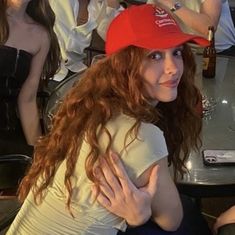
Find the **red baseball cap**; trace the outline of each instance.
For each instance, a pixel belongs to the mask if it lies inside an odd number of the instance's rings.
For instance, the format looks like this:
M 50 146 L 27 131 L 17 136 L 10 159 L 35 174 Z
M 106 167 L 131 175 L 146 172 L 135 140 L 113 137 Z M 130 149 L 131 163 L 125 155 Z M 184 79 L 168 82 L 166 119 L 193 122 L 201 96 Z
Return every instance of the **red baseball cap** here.
M 117 52 L 117 51 L 126 47 L 132 45 L 143 48 L 150 49 L 164 49 L 173 47 L 178 46 L 187 42 L 193 43 L 198 45 L 205 46 L 209 45 L 208 40 L 200 36 L 189 34 L 184 33 L 180 28 L 178 24 L 172 16 L 164 9 L 158 6 L 151 4 L 142 4 L 144 5 L 132 6 L 128 8 L 123 11 L 111 22 L 107 32 L 105 48 L 108 55 Z

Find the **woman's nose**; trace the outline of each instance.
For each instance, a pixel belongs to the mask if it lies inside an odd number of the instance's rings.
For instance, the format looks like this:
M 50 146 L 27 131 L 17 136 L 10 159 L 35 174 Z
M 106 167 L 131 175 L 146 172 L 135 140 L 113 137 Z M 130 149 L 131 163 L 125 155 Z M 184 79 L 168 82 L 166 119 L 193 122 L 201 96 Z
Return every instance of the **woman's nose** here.
M 176 62 L 173 57 L 169 57 L 165 58 L 165 73 L 174 75 L 175 74 L 177 73 L 178 69 L 177 63 Z

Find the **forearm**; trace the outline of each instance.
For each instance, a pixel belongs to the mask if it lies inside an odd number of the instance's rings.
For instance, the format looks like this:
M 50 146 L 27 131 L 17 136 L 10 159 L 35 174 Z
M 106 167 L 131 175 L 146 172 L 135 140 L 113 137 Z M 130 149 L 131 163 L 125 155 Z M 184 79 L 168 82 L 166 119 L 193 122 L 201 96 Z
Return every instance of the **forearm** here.
M 152 218 L 154 222 L 158 224 L 163 230 L 169 231 L 173 231 L 177 230 L 180 225 L 181 222 L 183 217 L 183 212 L 182 205 L 179 198 L 178 197 L 173 199 L 175 200 L 169 199 L 169 200 L 167 204 L 165 204 L 159 205 L 163 208 L 159 208 L 153 212 Z
M 228 209 L 228 210 L 223 213 L 218 217 L 214 226 L 214 230 L 217 231 L 218 228 L 224 225 L 228 224 L 235 223 L 235 206 L 232 206 L 232 207 Z
M 215 30 L 216 29 L 218 24 L 219 19 L 221 10 L 221 4 L 220 0 L 206 0 L 206 1 L 202 3 L 198 6 L 194 6 L 194 8 L 190 8 L 190 7 L 191 6 L 187 5 L 187 2 L 183 3 L 181 3 L 181 8 L 173 12 L 179 18 L 182 23 L 186 25 L 193 30 L 207 37 L 208 31 L 208 26 L 214 26 Z M 166 7 L 166 8 L 171 9 L 175 2 L 176 1 L 170 0 L 148 0 L 148 2 L 154 3 L 159 3 Z M 180 0 L 178 1 L 181 2 Z
M 215 30 L 217 27 L 218 22 L 214 20 L 213 20 L 206 14 L 200 13 L 194 12 L 196 11 L 191 10 L 185 6 L 182 6 L 179 10 L 175 11 L 175 15 L 184 22 L 187 22 L 187 26 L 201 34 L 207 37 L 208 33 L 208 26 L 214 26 Z
M 23 102 L 19 101 L 18 105 L 20 117 L 21 124 L 23 129 L 26 140 L 29 145 L 33 145 L 37 142 L 36 141 L 41 134 L 41 130 L 39 114 L 37 106 L 36 101 L 28 102 L 27 101 Z
M 179 226 L 183 217 L 183 211 L 181 202 L 178 191 L 173 181 L 169 172 L 167 163 L 166 159 L 162 159 L 164 160 L 159 161 L 160 168 L 159 172 L 158 183 L 158 189 L 152 201 L 152 217 L 155 222 L 164 230 L 169 231 L 176 231 Z

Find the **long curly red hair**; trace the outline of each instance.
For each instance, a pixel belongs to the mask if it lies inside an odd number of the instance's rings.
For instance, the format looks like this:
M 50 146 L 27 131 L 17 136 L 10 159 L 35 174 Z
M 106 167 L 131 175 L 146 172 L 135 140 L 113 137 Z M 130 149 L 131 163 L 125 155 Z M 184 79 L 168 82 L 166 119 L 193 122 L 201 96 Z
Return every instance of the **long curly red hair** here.
M 94 182 L 96 182 L 93 172 L 94 165 L 100 157 L 99 136 L 97 129 L 104 131 L 109 135 L 108 151 L 111 145 L 112 137 L 105 127 L 107 122 L 121 112 L 135 118 L 136 122 L 133 130 L 137 134 L 141 122 L 149 122 L 159 126 L 164 132 L 168 148 L 169 154 L 168 158 L 169 164 L 173 164 L 175 171 L 183 174 L 185 170 L 185 162 L 190 152 L 191 148 L 197 148 L 200 143 L 201 119 L 195 110 L 195 105 L 199 102 L 200 96 L 198 91 L 194 84 L 195 66 L 193 54 L 186 44 L 183 49 L 184 71 L 178 89 L 178 96 L 175 101 L 168 103 L 160 103 L 155 107 L 151 107 L 143 94 L 143 84 L 140 72 L 140 66 L 146 54 L 146 50 L 132 46 L 130 46 L 106 58 L 101 60 L 89 68 L 84 74 L 74 88 L 69 92 L 54 118 L 51 131 L 39 140 L 35 148 L 35 152 L 33 162 L 29 171 L 20 184 L 19 193 L 20 200 L 24 200 L 31 189 L 34 195 L 35 203 L 40 203 L 43 198 L 43 192 L 53 180 L 58 165 L 64 160 L 66 160 L 66 172 L 64 178 L 64 182 L 68 192 L 67 205 L 69 208 L 73 189 L 71 181 L 81 145 L 85 137 L 92 150 L 87 157 L 86 166 L 86 172 L 89 178 Z M 39 176 L 42 180 L 42 183 L 38 183 Z

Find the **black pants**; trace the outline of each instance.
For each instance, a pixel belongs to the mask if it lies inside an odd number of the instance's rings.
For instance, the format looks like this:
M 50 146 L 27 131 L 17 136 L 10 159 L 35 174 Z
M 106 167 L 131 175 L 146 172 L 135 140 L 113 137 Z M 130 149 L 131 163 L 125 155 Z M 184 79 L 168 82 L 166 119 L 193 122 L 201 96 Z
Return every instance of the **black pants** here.
M 220 228 L 219 227 L 218 234 L 219 235 L 234 235 L 235 233 L 235 224 L 233 223 L 234 224 L 229 224 L 225 225 Z
M 184 212 L 184 216 L 181 224 L 178 230 L 174 232 L 168 232 L 164 231 L 155 223 L 151 221 L 149 221 L 145 224 L 144 225 L 133 228 L 129 228 L 124 232 L 118 232 L 118 235 L 212 235 L 212 233 L 209 228 L 207 223 L 201 214 L 199 209 L 191 198 L 183 195 L 181 195 L 181 199 L 183 207 Z
M 235 57 L 235 45 L 234 45 L 229 48 L 221 52 L 217 53 L 218 55 L 233 56 Z

